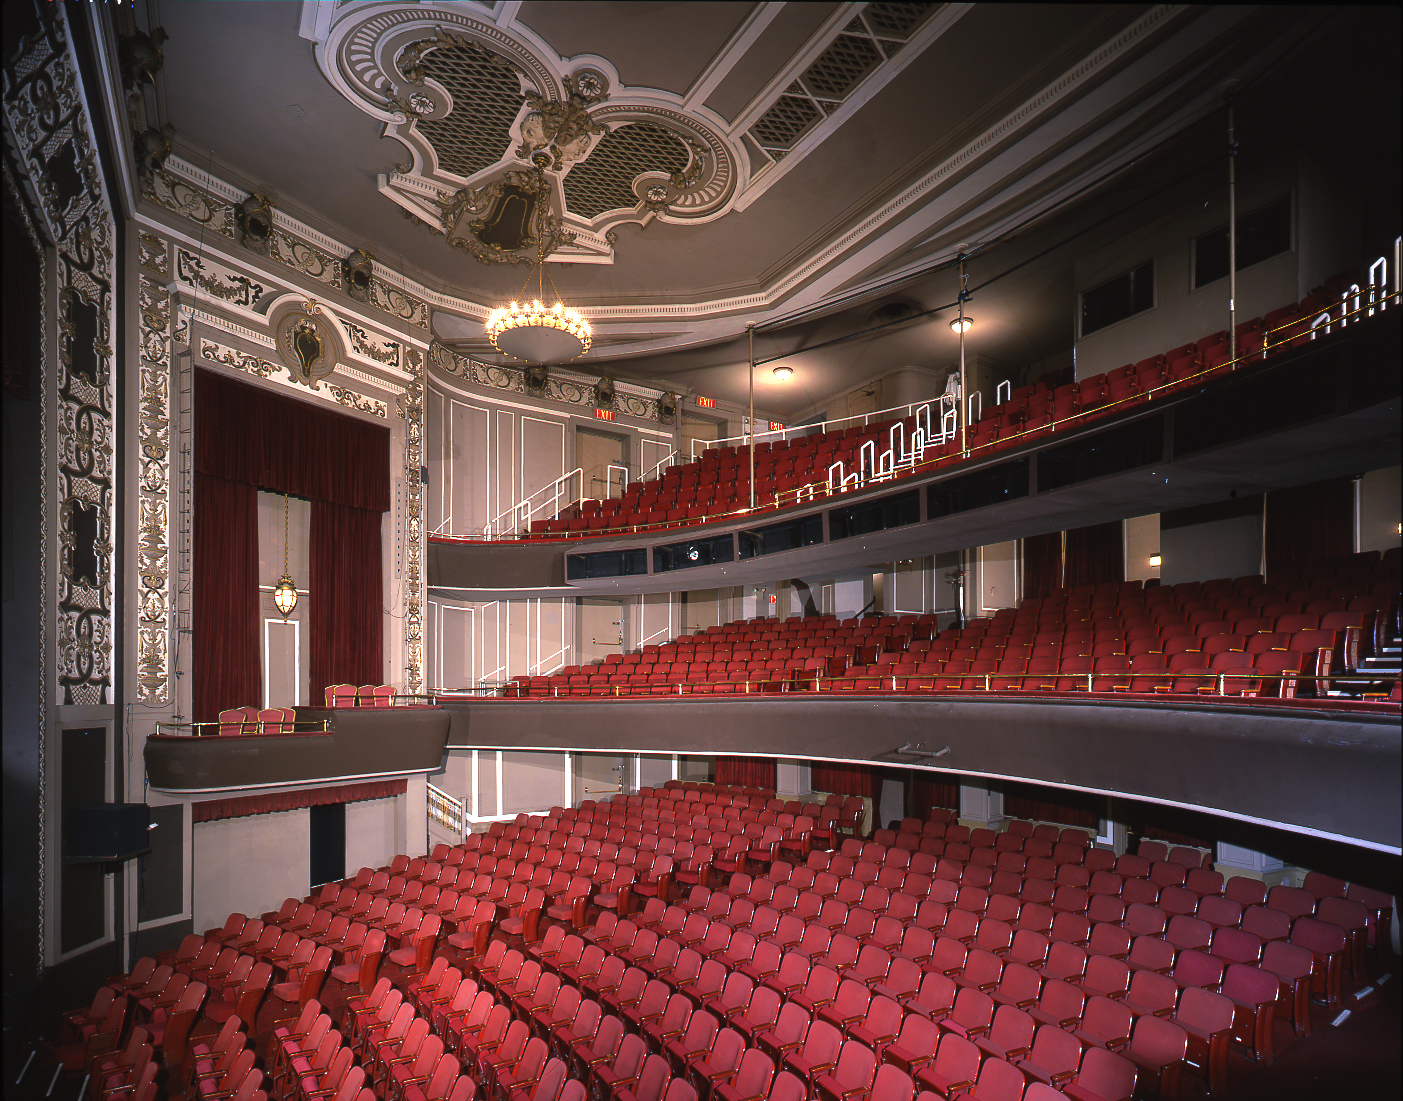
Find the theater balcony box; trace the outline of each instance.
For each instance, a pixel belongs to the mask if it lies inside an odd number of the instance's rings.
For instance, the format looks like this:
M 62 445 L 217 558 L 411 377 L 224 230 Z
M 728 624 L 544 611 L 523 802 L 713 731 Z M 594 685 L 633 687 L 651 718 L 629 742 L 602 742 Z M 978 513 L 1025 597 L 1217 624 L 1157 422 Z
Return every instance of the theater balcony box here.
M 450 728 L 450 715 L 439 707 L 400 706 L 391 708 L 296 708 L 298 722 L 328 720 L 329 730 L 310 733 L 190 736 L 152 735 L 146 740 L 145 759 L 150 788 L 174 794 L 219 791 L 430 773 L 440 768 Z

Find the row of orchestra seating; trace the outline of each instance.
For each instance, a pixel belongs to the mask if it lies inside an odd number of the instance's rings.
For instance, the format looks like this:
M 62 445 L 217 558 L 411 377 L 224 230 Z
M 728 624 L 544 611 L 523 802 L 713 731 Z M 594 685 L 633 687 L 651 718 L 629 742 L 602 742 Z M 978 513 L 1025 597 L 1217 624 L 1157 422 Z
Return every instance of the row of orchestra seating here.
M 1267 1063 L 1280 1043 L 1309 1035 L 1312 992 L 1333 1009 L 1345 983 L 1364 984 L 1374 951 L 1385 953 L 1393 899 L 1313 872 L 1302 889 L 1217 874 L 1200 850 L 1145 842 L 1138 854 L 1114 855 L 1082 831 L 1017 821 L 998 831 L 960 826 L 945 809 L 863 837 L 815 834 L 769 793 L 675 787 L 501 823 L 420 859 L 403 856 L 253 920 L 238 914 L 160 960 L 145 959 L 111 988 L 153 1010 L 177 974 L 210 990 L 204 1013 L 222 1075 L 258 1073 L 228 1020 L 254 1021 L 265 996 L 283 1018 L 268 1038 L 263 1064 L 275 1097 L 404 1098 L 582 1101 L 585 1096 L 691 1101 L 698 1097 L 904 1101 L 973 1084 L 976 1099 L 1070 1096 L 1174 1098 L 1196 1079 L 1217 1095 L 1230 1086 L 1230 1050 Z M 895 843 L 906 837 L 946 845 L 940 858 Z M 571 859 L 596 861 L 587 875 L 562 870 Z M 269 986 L 275 967 L 288 981 Z
M 518 677 L 504 691 L 510 697 L 647 695 L 660 697 L 753 692 L 1067 692 L 1216 695 L 1242 697 L 1320 698 L 1350 687 L 1330 676 L 1355 673 L 1398 629 L 1399 554 L 1396 549 L 1298 568 L 1266 583 L 1260 575 L 1162 586 L 1135 581 L 1064 589 L 937 634 L 935 615 L 876 615 L 839 621 L 835 616 L 751 620 L 728 624 L 628 654 L 610 654 L 598 665 L 565 667 L 547 676 Z M 1374 698 L 1397 694 L 1398 682 L 1365 682 L 1353 695 Z
M 1098 419 L 1134 409 L 1221 374 L 1314 341 L 1323 314 L 1329 318 L 1323 329 L 1363 322 L 1375 312 L 1376 300 L 1391 296 L 1385 287 L 1372 287 L 1362 269 L 1352 269 L 1332 277 L 1312 295 L 1236 325 L 1236 361 L 1231 358 L 1230 333 L 1226 330 L 1111 371 L 1055 387 L 1043 382 L 1013 389 L 1007 400 L 983 407 L 964 442 L 958 436 L 938 443 L 928 438 L 941 432 L 939 403 L 931 403 L 931 419 L 909 416 L 754 444 L 754 495 L 759 509 L 785 507 L 847 488 L 830 478 L 830 467 L 839 462 L 845 475 L 860 474 L 859 486 L 874 478 L 928 472 L 1031 442 L 1056 432 L 1076 430 Z M 533 521 L 528 538 L 575 538 L 702 523 L 751 508 L 751 455 L 748 447 L 725 445 L 707 449 L 699 458 L 670 467 L 655 481 L 632 482 L 618 499 L 580 501 L 552 519 Z M 872 460 L 890 448 L 894 454 L 887 464 Z M 864 462 L 863 447 L 873 443 L 876 452 Z M 923 440 L 912 448 L 919 427 Z

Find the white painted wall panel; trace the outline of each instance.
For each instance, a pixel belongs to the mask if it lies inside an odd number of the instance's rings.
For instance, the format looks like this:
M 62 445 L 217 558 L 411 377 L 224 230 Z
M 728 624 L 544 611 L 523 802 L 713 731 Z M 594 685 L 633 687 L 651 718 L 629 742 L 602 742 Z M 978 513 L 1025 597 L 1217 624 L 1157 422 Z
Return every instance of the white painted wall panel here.
M 193 825 L 192 856 L 194 926 L 198 931 L 222 925 L 232 911 L 254 916 L 279 907 L 286 896 L 305 896 L 309 888 L 310 866 L 310 809 L 300 809 L 198 823 Z
M 358 801 L 346 804 L 346 848 L 345 865 L 348 876 L 364 866 L 376 868 L 388 865 L 396 852 L 395 844 L 399 801 L 398 796 L 389 798 Z

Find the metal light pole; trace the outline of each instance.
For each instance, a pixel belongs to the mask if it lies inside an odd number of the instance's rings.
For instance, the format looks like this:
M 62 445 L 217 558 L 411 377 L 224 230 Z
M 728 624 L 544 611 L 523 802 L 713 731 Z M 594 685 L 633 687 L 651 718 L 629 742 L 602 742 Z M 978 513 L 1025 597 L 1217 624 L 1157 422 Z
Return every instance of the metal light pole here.
M 754 325 L 750 323 L 747 327 L 749 342 L 749 415 L 747 436 L 748 440 L 750 485 L 750 508 L 753 512 L 756 506 L 755 484 L 754 422 L 755 418 L 754 395 L 754 382 L 755 360 L 753 341 Z
M 966 375 L 964 304 L 967 294 L 967 279 L 964 263 L 964 253 L 962 249 L 959 254 L 960 276 L 960 288 L 958 300 L 959 318 L 960 393 L 961 412 L 959 419 L 961 427 L 961 452 L 968 454 L 968 440 L 967 423 L 969 415 L 969 394 Z
M 1235 371 L 1238 354 L 1235 319 L 1236 263 L 1235 161 L 1237 153 L 1234 126 L 1234 114 L 1232 96 L 1236 89 L 1236 82 L 1230 82 L 1226 87 L 1224 93 L 1227 104 L 1228 133 L 1229 239 L 1229 331 L 1230 361 Z

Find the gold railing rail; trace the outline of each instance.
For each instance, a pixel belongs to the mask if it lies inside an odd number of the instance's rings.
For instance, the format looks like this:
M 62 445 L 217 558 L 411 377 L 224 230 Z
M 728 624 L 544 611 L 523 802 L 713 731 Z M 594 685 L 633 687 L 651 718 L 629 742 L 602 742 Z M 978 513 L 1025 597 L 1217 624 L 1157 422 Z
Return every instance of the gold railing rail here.
M 609 691 L 596 693 L 593 686 L 553 685 L 545 697 L 524 690 L 506 698 L 625 698 L 719 694 L 715 690 L 724 687 L 728 694 L 779 694 L 798 691 L 833 694 L 835 684 L 867 680 L 878 681 L 875 691 L 987 692 L 1005 690 L 991 688 L 993 681 L 1018 681 L 1020 685 L 1037 678 L 1046 681 L 1077 680 L 1077 687 L 1064 690 L 1097 694 L 1129 693 L 1130 686 L 1096 689 L 1095 681 L 1151 678 L 1168 681 L 1182 678 L 1213 683 L 1196 687 L 1192 695 L 1228 695 L 1225 689 L 1230 681 L 1318 682 L 1376 684 L 1391 682 L 1397 677 L 1354 673 L 1211 671 L 1116 671 L 1018 674 L 1011 672 L 904 674 L 837 676 L 826 675 L 708 681 L 672 681 L 630 686 L 614 684 L 605 686 Z M 910 688 L 910 681 L 969 680 L 976 684 L 952 689 Z M 1172 684 L 1143 694 L 1191 694 L 1171 692 Z M 1042 684 L 1037 691 L 1060 691 L 1051 684 Z M 666 693 L 652 693 L 653 688 L 666 688 Z M 645 692 L 619 690 L 624 688 L 649 690 Z M 584 687 L 591 691 L 579 692 L 572 690 Z M 503 690 L 519 687 L 507 684 Z M 705 685 L 707 691 L 696 691 Z
M 298 720 L 290 723 L 282 722 L 265 722 L 245 719 L 209 722 L 175 722 L 159 721 L 155 723 L 157 736 L 193 736 L 197 737 L 218 736 L 222 727 L 239 727 L 238 734 L 261 735 L 269 733 L 266 727 L 278 727 L 277 733 L 295 734 L 324 733 L 330 730 L 329 720 Z
M 427 812 L 429 817 L 451 832 L 462 837 L 464 830 L 464 803 L 432 784 L 427 784 Z

